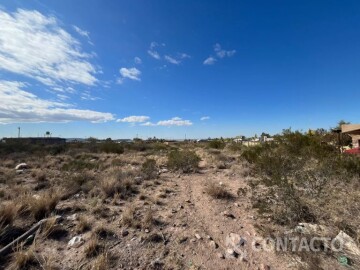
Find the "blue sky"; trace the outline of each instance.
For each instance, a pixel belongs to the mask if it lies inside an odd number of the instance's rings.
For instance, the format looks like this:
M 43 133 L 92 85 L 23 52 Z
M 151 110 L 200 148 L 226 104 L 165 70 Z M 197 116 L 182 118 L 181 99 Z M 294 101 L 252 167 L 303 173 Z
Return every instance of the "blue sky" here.
M 252 136 L 264 131 L 274 134 L 288 127 L 305 130 L 320 127 L 329 128 L 342 119 L 359 123 L 360 113 L 357 103 L 360 83 L 360 1 L 354 1 L 177 1 L 155 0 L 109 1 L 31 0 L 23 1 L 5 0 L 0 3 L 0 136 L 17 136 L 17 127 L 21 126 L 23 136 L 42 136 L 48 129 L 55 136 L 71 137 L 126 138 L 140 137 L 185 138 L 228 137 L 240 135 Z

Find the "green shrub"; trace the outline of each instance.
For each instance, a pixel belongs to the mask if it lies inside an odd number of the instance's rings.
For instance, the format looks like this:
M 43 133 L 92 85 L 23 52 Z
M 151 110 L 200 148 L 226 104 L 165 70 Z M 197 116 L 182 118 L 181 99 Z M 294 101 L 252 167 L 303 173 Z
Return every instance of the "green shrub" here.
M 176 151 L 171 151 L 168 155 L 168 162 L 167 164 L 170 169 L 175 170 L 179 170 L 183 172 L 184 173 L 188 173 L 196 170 L 201 159 L 200 158 L 196 153 L 192 151 L 186 150 L 181 151 L 175 150 Z
M 156 165 L 156 161 L 153 159 L 148 159 L 142 164 L 141 171 L 143 175 L 145 180 L 154 179 L 158 177 L 158 170 Z
M 121 144 L 114 142 L 110 140 L 108 140 L 100 144 L 99 149 L 100 147 L 100 151 L 107 153 L 121 154 L 124 153 L 124 148 Z
M 208 143 L 209 148 L 218 149 L 222 149 L 224 148 L 226 144 L 223 140 L 217 139 L 213 140 Z

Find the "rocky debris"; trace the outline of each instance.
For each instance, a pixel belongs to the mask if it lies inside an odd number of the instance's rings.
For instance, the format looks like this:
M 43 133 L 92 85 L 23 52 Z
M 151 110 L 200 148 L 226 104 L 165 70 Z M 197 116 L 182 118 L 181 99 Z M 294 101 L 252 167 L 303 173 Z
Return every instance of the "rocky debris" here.
M 28 165 L 25 163 L 22 163 L 18 164 L 15 168 L 15 170 L 24 170 L 28 168 Z
M 191 201 L 192 200 L 188 199 L 184 202 L 189 203 L 191 203 Z
M 178 241 L 180 244 L 186 242 L 188 239 L 188 237 L 184 236 L 180 238 L 179 239 Z
M 126 230 L 122 230 L 121 235 L 124 237 L 128 235 L 130 233 Z
M 145 229 L 145 233 L 149 233 L 150 232 L 149 229 Z
M 243 248 L 247 242 L 246 239 L 237 234 L 233 233 L 231 233 L 227 235 L 226 240 L 226 246 L 232 249 L 238 254 L 240 255 L 243 254 Z
M 79 247 L 84 243 L 84 239 L 80 236 L 76 236 L 74 237 L 68 242 L 68 246 L 71 247 L 75 247 L 75 248 Z
M 271 269 L 269 265 L 263 264 L 261 264 L 258 269 L 261 270 L 270 270 Z
M 215 249 L 218 248 L 218 244 L 214 241 L 212 239 L 209 243 L 209 246 Z
M 226 253 L 225 258 L 230 259 L 235 259 L 237 255 L 235 251 L 232 249 L 230 248 L 226 250 Z
M 324 236 L 328 237 L 333 234 L 333 230 L 330 228 L 322 225 L 306 223 L 299 223 L 295 228 L 294 230 L 290 231 L 290 233 L 293 232 L 297 232 L 297 233 L 313 235 L 320 236 Z
M 72 221 L 76 221 L 78 218 L 78 214 L 74 213 L 76 214 L 71 215 L 66 217 L 67 220 Z
M 202 238 L 199 234 L 195 234 L 195 237 L 199 240 L 203 239 Z
M 348 235 L 344 232 L 342 231 L 341 230 L 335 238 L 335 240 L 334 240 L 340 244 L 340 249 L 342 245 L 342 250 L 339 252 L 345 255 L 348 259 L 350 259 L 352 265 L 358 267 L 360 267 L 360 250 L 355 241 L 355 240 Z
M 221 213 L 226 217 L 233 219 L 237 218 L 231 213 L 227 211 L 225 211 Z
M 217 252 L 217 257 L 220 259 L 225 259 L 225 257 L 223 253 L 219 252 L 218 254 Z
M 169 172 L 169 170 L 165 168 L 163 168 L 159 170 L 159 174 L 165 173 Z

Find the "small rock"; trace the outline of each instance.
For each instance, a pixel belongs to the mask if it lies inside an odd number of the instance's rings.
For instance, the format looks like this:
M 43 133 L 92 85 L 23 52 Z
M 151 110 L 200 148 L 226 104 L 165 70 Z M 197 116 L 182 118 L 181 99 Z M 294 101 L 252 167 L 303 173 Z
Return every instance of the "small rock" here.
M 237 207 L 239 207 L 241 206 L 237 203 L 235 203 L 233 204 Z
M 225 257 L 228 259 L 235 259 L 237 255 L 237 253 L 232 249 L 228 249 L 227 248 Z
M 68 242 L 68 246 L 70 247 L 74 247 L 76 248 L 81 246 L 84 242 L 83 238 L 80 236 L 76 236 L 74 237 Z
M 123 230 L 122 233 L 123 238 L 124 237 L 128 235 L 130 233 L 126 230 Z
M 188 199 L 184 202 L 189 203 L 191 203 L 191 201 L 192 200 Z
M 271 269 L 269 265 L 261 264 L 259 268 L 259 270 L 270 270 Z
M 188 239 L 188 237 L 184 236 L 185 237 L 181 237 L 178 242 L 181 244 L 182 243 L 186 242 Z
M 195 234 L 195 237 L 200 240 L 201 239 L 203 238 L 198 234 Z
M 20 170 L 16 170 L 16 174 L 21 174 L 25 171 L 21 169 Z
M 15 168 L 15 170 L 23 170 L 28 168 L 28 165 L 25 163 L 22 163 L 18 164 Z
M 221 252 L 217 253 L 217 257 L 220 259 L 225 259 L 225 255 L 224 257 L 223 253 L 219 253 Z
M 196 240 L 196 238 L 195 240 L 194 238 L 189 241 L 192 242 L 192 243 L 197 241 Z
M 210 247 L 214 248 L 214 249 L 218 248 L 218 244 L 214 241 L 213 240 L 209 242 Z
M 230 218 L 235 219 L 236 217 L 232 214 L 227 211 L 224 211 L 223 214 L 224 216 Z
M 145 233 L 149 233 L 149 229 L 145 229 Z
M 74 221 L 78 219 L 78 214 L 74 213 L 76 214 L 71 215 L 67 217 L 65 218 L 70 221 Z

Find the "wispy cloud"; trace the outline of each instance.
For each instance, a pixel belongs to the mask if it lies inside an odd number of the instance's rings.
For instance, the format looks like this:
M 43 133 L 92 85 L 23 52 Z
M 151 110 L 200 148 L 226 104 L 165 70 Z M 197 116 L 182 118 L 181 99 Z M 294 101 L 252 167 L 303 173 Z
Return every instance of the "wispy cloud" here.
M 56 18 L 52 16 L 46 16 L 36 11 L 18 9 L 16 12 L 10 13 L 0 9 L 0 23 L 1 27 L 0 36 L 0 69 L 30 77 L 46 85 L 54 85 L 57 83 L 78 83 L 91 86 L 96 84 L 99 80 L 94 76 L 98 72 L 94 65 L 89 61 L 92 55 L 84 52 L 79 41 L 73 37 L 60 26 Z
M 215 57 L 213 56 L 212 55 L 205 59 L 203 63 L 205 65 L 214 65 L 217 60 L 218 59 L 222 59 L 226 57 L 231 57 L 235 55 L 236 51 L 237 50 L 224 50 L 219 43 L 216 43 L 214 46 Z
M 146 122 L 140 125 L 144 126 L 190 126 L 194 124 L 189 120 L 183 120 L 182 118 L 178 117 L 174 117 L 168 120 L 163 120 L 159 121 L 156 123 L 148 122 Z
M 160 46 L 157 42 L 151 42 L 150 47 L 148 50 L 148 54 L 152 57 L 158 60 L 162 59 L 161 58 L 161 57 L 159 53 L 156 49 L 157 47 L 161 46 L 165 46 L 165 44 L 161 44 Z
M 80 109 L 73 108 L 73 105 L 66 103 L 42 99 L 27 91 L 22 90 L 29 85 L 24 83 L 15 81 L 8 81 L 0 80 L 0 123 L 3 124 L 27 122 L 29 123 L 46 122 L 64 122 L 79 121 L 104 122 L 114 120 L 114 114 Z M 61 99 L 61 95 L 57 97 Z
M 139 57 L 135 57 L 134 59 L 134 63 L 137 64 L 142 64 L 142 59 Z
M 216 54 L 219 58 L 223 58 L 227 56 L 228 57 L 232 57 L 236 52 L 236 50 L 224 50 L 222 49 L 220 44 L 218 43 L 217 42 L 214 46 L 214 50 Z
M 73 25 L 74 30 L 81 36 L 86 38 L 89 44 L 94 45 L 91 40 L 90 37 L 90 33 L 87 31 L 83 30 L 77 26 Z
M 210 117 L 208 116 L 204 116 L 200 118 L 201 121 L 205 121 L 210 119 Z
M 214 57 L 210 56 L 208 58 L 204 60 L 203 64 L 206 65 L 212 65 L 217 61 Z
M 130 116 L 120 119 L 118 119 L 117 122 L 135 123 L 142 123 L 147 121 L 151 118 L 148 116 Z
M 118 83 L 122 84 L 124 80 L 127 79 L 139 81 L 142 79 L 140 79 L 141 71 L 134 67 L 132 68 L 127 68 L 123 67 L 122 69 L 121 67 L 119 71 L 121 76 L 118 80 Z
M 172 64 L 178 65 L 182 62 L 181 61 L 174 58 L 168 55 L 165 55 L 164 58 L 166 61 Z

